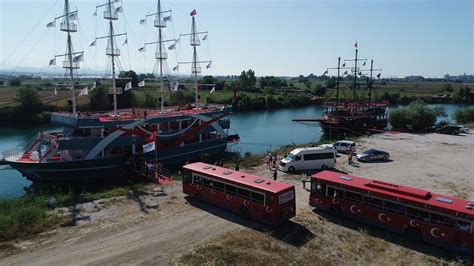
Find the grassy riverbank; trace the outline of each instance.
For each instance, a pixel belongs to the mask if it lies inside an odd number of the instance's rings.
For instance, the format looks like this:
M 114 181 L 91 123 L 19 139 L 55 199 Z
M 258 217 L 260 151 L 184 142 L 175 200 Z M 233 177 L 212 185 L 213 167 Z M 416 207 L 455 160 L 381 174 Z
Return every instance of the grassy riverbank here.
M 320 103 L 326 100 L 335 100 L 336 94 L 335 83 L 326 79 L 301 81 L 297 78 L 263 77 L 250 87 L 246 87 L 237 80 L 227 77 L 214 78 L 207 75 L 204 80 L 212 79 L 206 83 L 216 83 L 215 92 L 211 93 L 211 88 L 205 87 L 200 88 L 200 101 L 204 104 L 234 104 L 234 111 L 248 111 L 268 109 L 287 108 L 306 106 Z M 0 87 L 0 125 L 15 125 L 48 123 L 51 111 L 71 111 L 70 94 L 69 89 L 63 79 L 51 79 L 47 80 L 33 79 L 22 79 L 20 84 L 14 85 L 9 82 L 4 82 Z M 428 103 L 468 103 L 474 101 L 474 95 L 471 91 L 474 83 L 456 83 L 440 81 L 434 82 L 408 82 L 400 80 L 385 80 L 379 84 L 375 84 L 372 91 L 372 100 L 386 100 L 393 104 L 407 104 L 419 98 Z M 161 95 L 158 81 L 147 81 L 145 87 L 135 88 L 117 96 L 119 108 L 138 107 L 157 108 Z M 108 94 L 108 89 L 111 85 L 109 80 L 97 81 L 97 88 L 90 91 L 88 96 L 77 96 L 77 102 L 78 110 L 82 112 L 112 110 L 112 95 Z M 194 102 L 194 87 L 181 85 L 177 92 L 171 92 L 167 86 L 163 97 L 166 106 L 183 106 Z M 339 94 L 339 99 L 343 101 L 351 101 L 354 96 L 350 84 L 347 80 L 341 83 Z M 367 84 L 361 81 L 360 87 L 356 92 L 356 99 L 367 99 L 368 93 Z M 87 85 L 90 89 L 95 80 L 85 79 L 75 87 L 77 95 Z M 233 90 L 236 86 L 240 86 L 235 103 L 233 101 Z M 125 80 L 121 80 L 116 86 L 125 87 Z
M 81 191 L 77 188 L 71 187 L 67 188 L 61 187 L 44 186 L 31 188 L 24 196 L 16 198 L 6 198 L 0 199 L 0 241 L 25 237 L 49 230 L 66 223 L 70 222 L 68 218 L 62 218 L 49 212 L 51 209 L 59 207 L 69 207 L 80 203 L 89 202 L 100 199 L 104 199 L 128 195 L 130 193 L 144 190 L 147 183 L 137 183 L 137 184 L 117 186 L 113 186 L 106 188 L 96 189 L 89 191 Z

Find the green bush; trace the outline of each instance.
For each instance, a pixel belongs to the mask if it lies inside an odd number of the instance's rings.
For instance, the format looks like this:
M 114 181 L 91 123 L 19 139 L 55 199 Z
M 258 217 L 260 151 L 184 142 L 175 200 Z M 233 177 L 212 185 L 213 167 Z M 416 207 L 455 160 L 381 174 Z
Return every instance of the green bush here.
M 468 107 L 470 108 L 460 109 L 456 110 L 454 114 L 455 118 L 458 123 L 469 123 L 474 122 L 474 107 Z
M 60 221 L 60 219 L 46 213 L 47 209 L 46 198 L 41 196 L 36 197 L 30 196 L 23 196 L 25 197 L 10 199 L 0 199 L 0 240 L 5 240 L 37 233 L 57 225 Z
M 21 80 L 18 78 L 13 78 L 9 80 L 9 85 L 12 86 L 20 86 L 21 84 Z
M 405 107 L 399 107 L 393 111 L 389 115 L 389 121 L 391 125 L 394 129 L 401 130 L 406 130 L 416 132 L 420 132 L 431 131 L 435 124 L 437 116 L 445 116 L 444 110 L 437 108 L 430 108 L 422 101 L 413 101 L 409 106 Z

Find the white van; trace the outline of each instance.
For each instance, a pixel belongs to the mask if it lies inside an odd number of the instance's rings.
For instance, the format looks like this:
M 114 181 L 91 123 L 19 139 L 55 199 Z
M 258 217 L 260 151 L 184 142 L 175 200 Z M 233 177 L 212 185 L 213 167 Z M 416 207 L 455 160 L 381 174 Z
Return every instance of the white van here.
M 327 169 L 333 167 L 336 162 L 336 150 L 331 148 L 313 147 L 315 148 L 299 148 L 292 151 L 284 158 L 280 161 L 279 170 L 286 172 L 291 172 L 303 170 Z

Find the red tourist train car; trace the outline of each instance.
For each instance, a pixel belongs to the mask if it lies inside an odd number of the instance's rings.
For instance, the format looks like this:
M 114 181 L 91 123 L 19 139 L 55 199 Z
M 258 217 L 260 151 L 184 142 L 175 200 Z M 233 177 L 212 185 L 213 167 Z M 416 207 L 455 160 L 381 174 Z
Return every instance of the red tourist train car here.
M 284 183 L 271 180 L 241 172 L 199 162 L 197 163 L 188 164 L 183 167 L 184 172 L 183 181 L 183 192 L 188 195 L 195 197 L 197 200 L 207 202 L 224 208 L 232 211 L 247 219 L 252 219 L 266 224 L 275 225 L 282 223 L 295 216 L 296 207 L 295 204 L 295 186 Z
M 311 176 L 311 191 L 309 203 L 313 207 L 331 212 L 335 216 L 341 215 L 375 225 L 391 231 L 403 234 L 415 241 L 423 241 L 454 250 L 474 254 L 474 202 L 468 201 L 453 197 L 444 196 L 420 189 L 352 176 L 330 171 L 323 171 Z

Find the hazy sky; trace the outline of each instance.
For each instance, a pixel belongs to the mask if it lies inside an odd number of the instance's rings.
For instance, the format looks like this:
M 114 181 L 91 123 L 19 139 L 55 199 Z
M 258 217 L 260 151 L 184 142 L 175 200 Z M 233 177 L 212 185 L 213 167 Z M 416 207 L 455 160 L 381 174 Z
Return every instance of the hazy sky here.
M 354 42 L 358 42 L 361 58 L 374 59 L 376 68 L 383 68 L 383 76 L 422 75 L 428 77 L 440 77 L 447 73 L 454 75 L 465 73 L 474 74 L 474 0 L 424 1 L 420 0 L 390 1 L 386 0 L 304 1 L 289 0 L 219 1 L 186 1 L 173 1 L 163 1 L 163 7 L 173 9 L 173 23 L 166 31 L 166 37 L 172 38 L 180 34 L 189 32 L 191 25 L 190 11 L 196 8 L 199 30 L 209 30 L 209 38 L 198 50 L 200 60 L 213 59 L 212 68 L 202 74 L 238 74 L 244 69 L 254 69 L 257 75 L 296 75 L 313 73 L 320 76 L 325 69 L 336 65 L 338 56 L 347 59 L 354 57 Z M 56 16 L 62 14 L 64 1 L 58 0 L 0 0 L 1 43 L 0 56 L 0 68 L 39 67 L 43 71 L 49 71 L 48 63 L 55 53 L 65 53 L 66 34 L 57 28 L 47 28 L 46 24 Z M 124 14 L 117 23 L 116 33 L 128 32 L 128 45 L 121 46 L 126 38 L 120 36 L 117 40 L 122 54 L 119 67 L 123 69 L 132 69 L 138 72 L 152 72 L 154 65 L 154 48 L 150 45 L 145 53 L 139 53 L 138 49 L 145 42 L 156 40 L 156 30 L 152 27 L 153 19 L 149 19 L 145 27 L 138 22 L 156 8 L 155 1 L 133 0 L 123 0 Z M 81 63 L 83 71 L 89 69 L 106 72 L 105 41 L 98 41 L 97 47 L 88 47 L 94 38 L 106 34 L 106 22 L 102 17 L 103 8 L 99 10 L 97 18 L 93 16 L 97 1 L 75 0 L 70 3 L 79 10 L 79 31 L 73 34 L 74 50 L 85 52 L 85 61 Z M 190 61 L 189 38 L 182 38 L 178 53 L 169 50 L 169 66 L 173 68 L 177 60 Z M 186 74 L 187 69 L 183 65 L 180 69 L 180 74 Z

